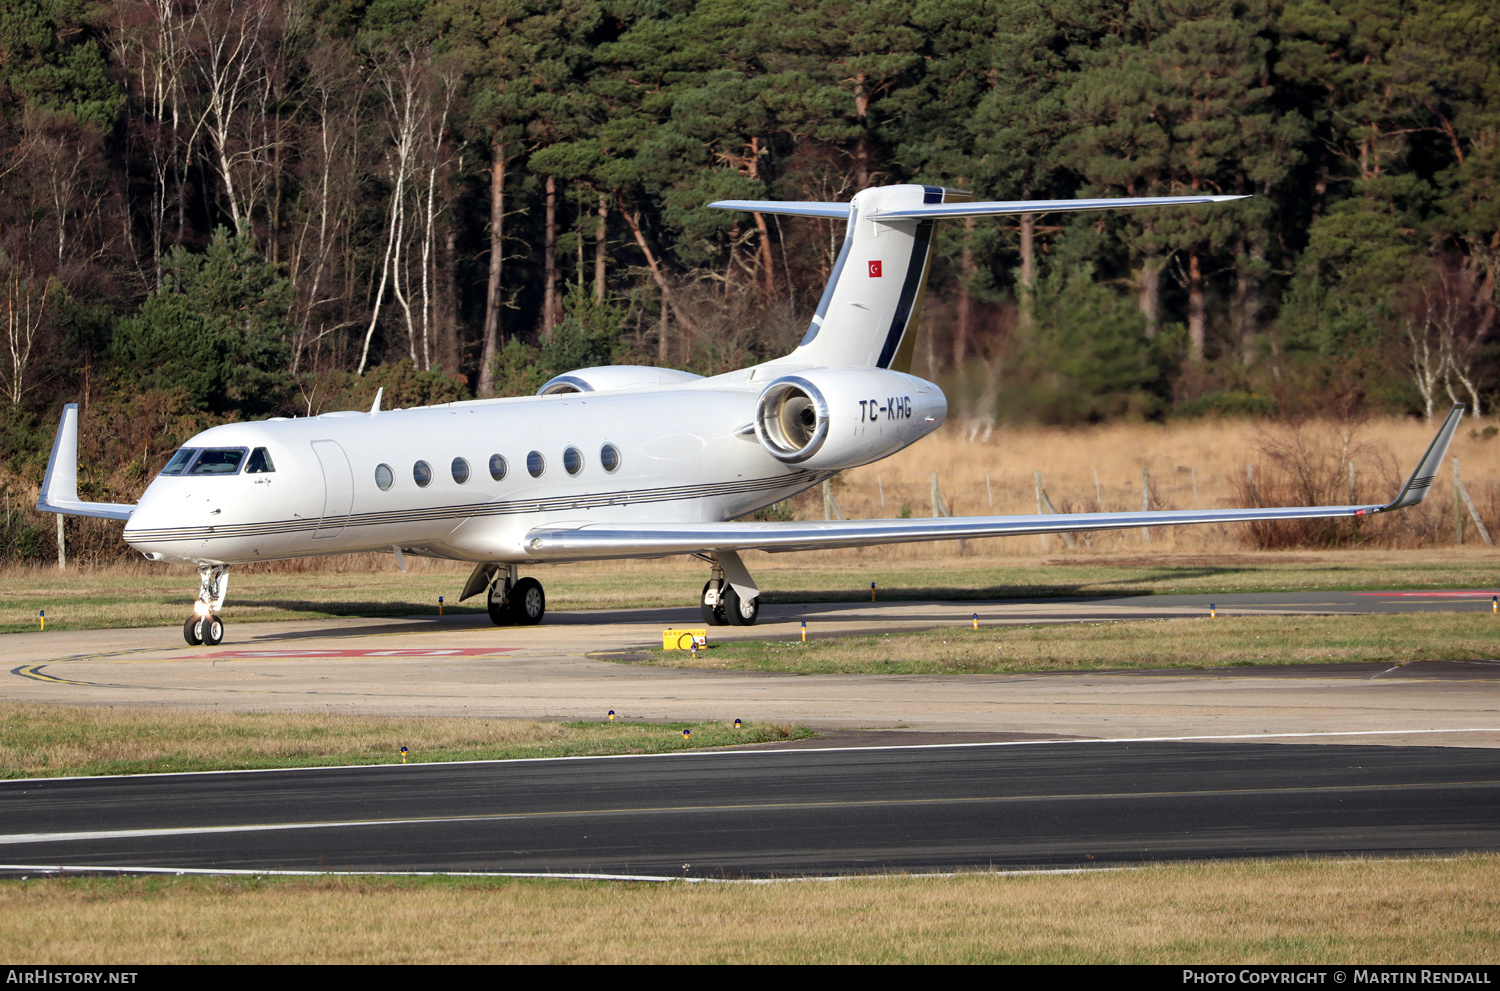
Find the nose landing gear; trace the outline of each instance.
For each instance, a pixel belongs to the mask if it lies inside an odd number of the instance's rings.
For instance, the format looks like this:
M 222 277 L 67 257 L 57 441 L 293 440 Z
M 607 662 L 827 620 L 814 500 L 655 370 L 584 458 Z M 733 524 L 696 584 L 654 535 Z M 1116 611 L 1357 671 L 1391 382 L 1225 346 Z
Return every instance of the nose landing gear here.
M 194 613 L 185 620 L 183 630 L 185 641 L 190 645 L 202 645 L 215 646 L 222 642 L 225 627 L 218 614 L 227 592 L 228 568 L 223 565 L 199 565 L 200 589 L 198 598 L 194 605 Z

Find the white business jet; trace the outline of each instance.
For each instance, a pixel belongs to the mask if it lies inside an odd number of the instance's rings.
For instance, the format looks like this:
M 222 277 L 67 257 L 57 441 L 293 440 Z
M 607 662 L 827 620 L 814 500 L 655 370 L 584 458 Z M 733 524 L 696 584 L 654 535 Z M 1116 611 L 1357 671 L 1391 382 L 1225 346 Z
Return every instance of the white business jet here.
M 1372 505 L 808 522 L 732 522 L 848 469 L 883 459 L 936 430 L 946 418 L 947 402 L 939 386 L 909 374 L 937 220 L 977 216 L 1208 204 L 1238 199 L 1232 195 L 976 203 L 968 193 L 920 184 L 865 189 L 847 203 L 721 201 L 716 208 L 848 221 L 842 249 L 802 342 L 790 355 L 713 378 L 649 366 L 583 368 L 551 379 L 532 397 L 479 400 L 408 409 L 355 411 L 223 425 L 203 431 L 174 454 L 135 505 L 83 502 L 77 492 L 77 406 L 65 407 L 37 507 L 50 512 L 124 520 L 124 540 L 152 561 L 184 562 L 198 567 L 201 591 L 183 630 L 189 644 L 222 642 L 227 569 L 232 564 L 363 551 L 426 556 L 476 563 L 459 599 L 486 592 L 490 617 L 499 625 L 538 623 L 546 610 L 543 587 L 520 568 L 550 562 L 696 554 L 712 569 L 699 601 L 705 623 L 751 625 L 758 617 L 760 592 L 739 555 L 744 549 L 801 550 L 1082 530 L 1363 515 L 1414 506 L 1432 483 L 1463 412 L 1455 405 L 1409 480 L 1390 504 Z

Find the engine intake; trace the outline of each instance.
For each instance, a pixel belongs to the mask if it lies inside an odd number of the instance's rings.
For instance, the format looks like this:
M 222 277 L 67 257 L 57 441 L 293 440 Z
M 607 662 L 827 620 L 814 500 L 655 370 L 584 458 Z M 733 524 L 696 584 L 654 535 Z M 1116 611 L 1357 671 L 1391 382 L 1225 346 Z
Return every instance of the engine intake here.
M 815 368 L 775 379 L 766 386 L 757 401 L 753 423 L 755 434 L 767 452 L 779 461 L 814 470 L 847 468 L 881 459 L 937 429 L 946 417 L 946 400 L 936 385 L 907 374 L 879 368 Z
M 823 395 L 810 381 L 798 376 L 787 376 L 772 382 L 763 392 L 758 402 L 754 424 L 758 438 L 773 456 L 786 463 L 801 463 L 816 454 L 826 440 L 829 426 L 829 407 Z

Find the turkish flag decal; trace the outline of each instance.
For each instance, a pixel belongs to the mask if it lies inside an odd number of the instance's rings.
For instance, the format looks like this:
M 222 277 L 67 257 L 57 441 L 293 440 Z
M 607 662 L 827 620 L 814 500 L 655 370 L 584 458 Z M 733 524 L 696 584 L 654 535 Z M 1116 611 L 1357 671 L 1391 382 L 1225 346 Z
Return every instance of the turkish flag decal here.
M 882 262 L 879 260 L 871 260 L 869 263 L 869 276 L 873 278 L 878 278 L 882 277 Z

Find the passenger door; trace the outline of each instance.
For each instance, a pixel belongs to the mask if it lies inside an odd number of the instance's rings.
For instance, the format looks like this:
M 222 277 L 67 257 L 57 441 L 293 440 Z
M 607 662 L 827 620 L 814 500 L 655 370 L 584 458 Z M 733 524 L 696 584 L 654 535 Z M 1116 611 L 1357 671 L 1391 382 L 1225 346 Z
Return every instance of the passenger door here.
M 352 471 L 347 456 L 339 444 L 332 440 L 318 440 L 310 443 L 322 469 L 325 488 L 325 496 L 319 526 L 313 533 L 313 539 L 325 539 L 337 536 L 345 527 L 352 508 L 354 489 Z

